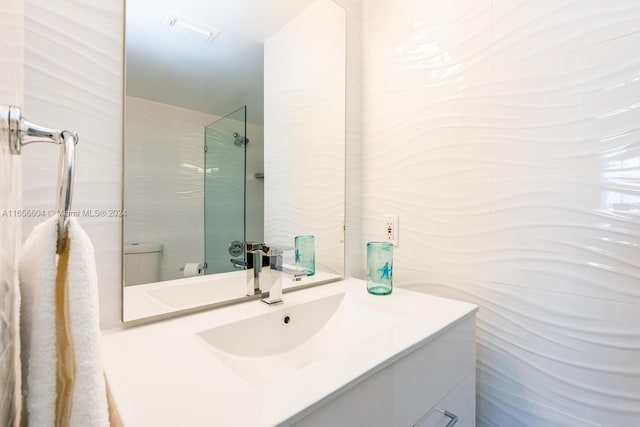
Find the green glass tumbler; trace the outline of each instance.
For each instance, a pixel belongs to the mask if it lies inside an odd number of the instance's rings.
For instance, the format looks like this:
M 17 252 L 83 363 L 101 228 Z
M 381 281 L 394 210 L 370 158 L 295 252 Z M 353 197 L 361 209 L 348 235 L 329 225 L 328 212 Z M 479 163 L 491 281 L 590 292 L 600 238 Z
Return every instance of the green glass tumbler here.
M 315 274 L 315 244 L 313 235 L 307 235 L 303 236 L 296 236 L 294 240 L 295 242 L 295 264 L 297 269 L 306 273 L 307 276 L 311 276 Z
M 367 245 L 367 290 L 370 294 L 379 295 L 387 295 L 392 293 L 392 277 L 393 255 L 393 244 L 388 242 L 369 242 Z

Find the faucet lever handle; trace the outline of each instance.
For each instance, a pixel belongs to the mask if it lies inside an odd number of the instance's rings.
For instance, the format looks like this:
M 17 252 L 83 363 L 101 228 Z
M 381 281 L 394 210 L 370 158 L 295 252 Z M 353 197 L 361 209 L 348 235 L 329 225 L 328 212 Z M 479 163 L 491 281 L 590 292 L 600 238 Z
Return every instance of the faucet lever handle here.
M 257 251 L 264 251 L 266 247 L 267 252 L 269 248 L 264 243 L 256 242 L 245 242 L 245 249 L 247 253 L 253 253 Z
M 271 246 L 268 254 L 270 258 L 270 268 L 281 272 L 291 276 L 293 281 L 301 281 L 302 277 L 306 277 L 306 273 L 295 268 L 294 265 L 295 261 L 294 260 L 295 248 L 291 247 L 275 247 Z
M 283 265 L 284 253 L 284 248 L 276 247 L 268 247 L 267 256 L 269 256 L 270 266 L 273 269 L 277 270 L 281 270 Z

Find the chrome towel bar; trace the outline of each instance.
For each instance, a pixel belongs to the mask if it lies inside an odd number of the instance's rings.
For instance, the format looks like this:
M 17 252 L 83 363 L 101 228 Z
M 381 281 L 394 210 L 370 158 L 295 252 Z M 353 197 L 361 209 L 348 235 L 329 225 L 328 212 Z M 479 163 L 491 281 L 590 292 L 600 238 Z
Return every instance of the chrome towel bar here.
M 57 253 L 61 253 L 65 248 L 67 237 L 69 216 L 73 191 L 75 152 L 75 146 L 78 142 L 78 136 L 76 132 L 49 128 L 33 124 L 22 117 L 21 108 L 14 106 L 0 106 L 0 140 L 6 139 L 11 153 L 15 155 L 21 154 L 22 146 L 37 142 L 46 142 L 61 145 L 59 163 L 57 190 L 58 239 L 57 244 Z

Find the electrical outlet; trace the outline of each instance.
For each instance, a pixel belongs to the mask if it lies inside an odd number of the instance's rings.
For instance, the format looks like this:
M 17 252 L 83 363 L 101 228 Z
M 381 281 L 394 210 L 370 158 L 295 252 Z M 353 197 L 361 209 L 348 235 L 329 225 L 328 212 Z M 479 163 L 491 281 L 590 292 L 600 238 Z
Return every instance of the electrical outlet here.
M 399 241 L 398 219 L 398 215 L 384 215 L 384 222 L 385 230 L 384 228 L 385 236 L 385 241 L 392 242 L 395 247 L 398 247 Z

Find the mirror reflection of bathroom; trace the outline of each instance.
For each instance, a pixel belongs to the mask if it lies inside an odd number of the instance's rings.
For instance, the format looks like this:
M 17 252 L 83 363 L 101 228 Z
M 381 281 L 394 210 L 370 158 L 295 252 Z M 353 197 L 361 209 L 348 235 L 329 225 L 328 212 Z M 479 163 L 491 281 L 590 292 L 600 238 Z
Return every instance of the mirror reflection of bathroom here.
M 252 150 L 248 152 L 247 122 L 246 105 L 204 127 L 204 147 L 202 158 L 192 163 L 179 163 L 180 167 L 202 179 L 204 202 L 203 210 L 204 230 L 204 260 L 199 263 L 182 263 L 183 259 L 199 260 L 200 245 L 180 245 L 180 241 L 151 242 L 125 242 L 125 286 L 142 284 L 175 279 L 186 276 L 223 273 L 245 268 L 246 264 L 244 248 L 247 230 L 252 240 L 259 241 L 263 235 L 262 208 L 263 180 L 254 178 L 260 173 L 262 161 L 261 126 L 250 125 L 255 136 Z M 249 189 L 252 194 L 252 211 L 245 217 L 245 193 Z M 144 229 L 140 223 L 138 231 L 132 226 L 127 228 L 127 236 L 139 234 L 143 240 Z M 245 180 L 248 162 L 255 170 L 250 178 Z M 181 192 L 181 201 L 188 200 L 189 190 Z M 197 145 L 197 138 L 189 139 L 185 138 L 181 141 Z M 186 151 L 197 153 L 197 147 L 187 147 Z M 163 264 L 175 267 L 162 269 Z M 191 180 L 186 180 L 185 185 L 191 184 Z
M 248 243 L 264 243 L 272 247 L 293 249 L 295 236 L 315 235 L 315 274 L 283 286 L 288 291 L 333 280 L 344 276 L 345 156 L 345 81 L 346 17 L 344 9 L 330 0 L 297 0 L 290 2 L 199 2 L 170 0 L 161 7 L 143 0 L 126 1 L 123 207 L 128 212 L 123 221 L 123 321 L 129 321 L 247 298 L 246 277 L 255 257 L 245 254 Z M 216 36 L 203 42 L 164 23 L 163 16 L 179 10 L 183 22 L 198 23 Z

